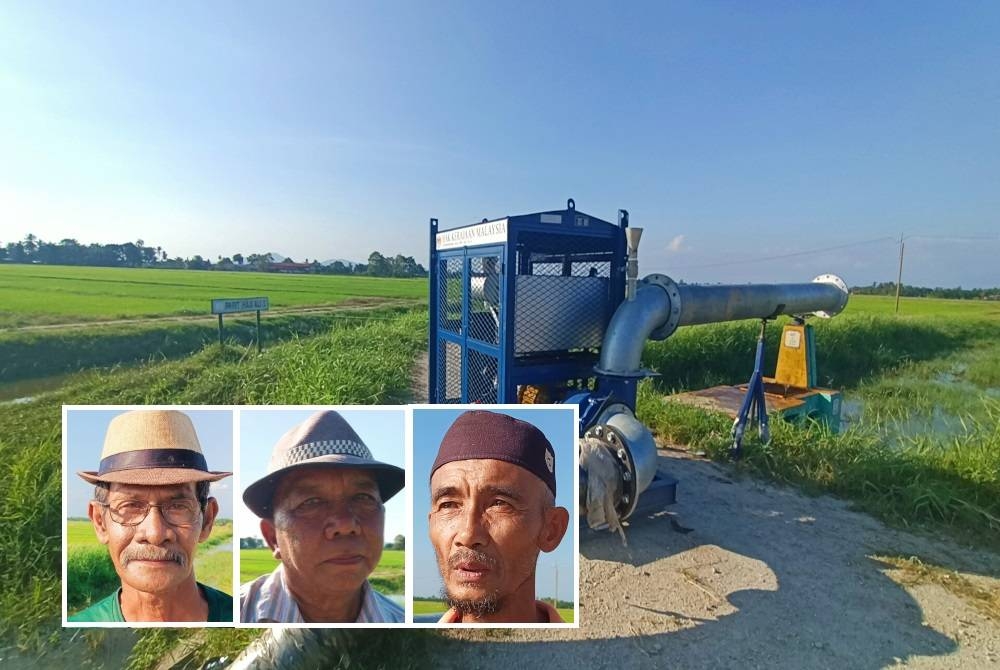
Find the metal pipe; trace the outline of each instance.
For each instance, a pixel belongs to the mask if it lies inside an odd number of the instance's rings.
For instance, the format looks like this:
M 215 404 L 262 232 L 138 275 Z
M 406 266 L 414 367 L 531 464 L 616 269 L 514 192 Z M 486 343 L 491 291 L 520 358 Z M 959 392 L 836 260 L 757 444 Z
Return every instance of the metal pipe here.
M 626 294 L 626 300 L 631 302 L 635 298 L 638 275 L 638 261 L 637 252 L 643 229 L 636 227 L 626 229 L 625 233 L 628 250 L 628 255 L 626 273 L 627 277 Z
M 842 280 L 834 275 L 822 275 L 810 283 L 746 285 L 678 285 L 665 275 L 649 275 L 641 281 L 634 300 L 621 303 L 608 326 L 602 346 L 598 372 L 607 375 L 629 376 L 638 373 L 646 339 L 666 339 L 678 326 L 721 322 L 752 318 L 774 318 L 780 315 L 803 315 L 812 313 L 823 317 L 832 316 L 843 309 L 848 299 L 847 287 Z

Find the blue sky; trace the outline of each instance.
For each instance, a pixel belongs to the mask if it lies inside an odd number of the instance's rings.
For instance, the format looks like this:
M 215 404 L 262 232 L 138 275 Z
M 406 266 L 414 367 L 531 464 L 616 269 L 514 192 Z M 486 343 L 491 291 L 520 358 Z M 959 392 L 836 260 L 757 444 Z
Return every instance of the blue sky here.
M 69 517 L 87 517 L 87 502 L 93 498 L 94 486 L 76 475 L 77 471 L 94 471 L 98 469 L 107 428 L 112 418 L 127 410 L 121 409 L 75 409 L 68 411 L 66 430 L 67 445 L 65 467 L 67 475 L 67 512 Z M 173 407 L 191 418 L 209 469 L 213 471 L 233 472 L 233 413 L 228 410 L 189 409 L 181 406 Z M 231 476 L 211 484 L 211 494 L 220 502 L 219 518 L 233 519 L 233 480 Z
M 318 409 L 241 408 L 239 412 L 240 432 L 239 444 L 240 456 L 237 513 L 237 530 L 240 537 L 253 536 L 262 537 L 259 528 L 259 518 L 243 504 L 242 495 L 244 488 L 265 475 L 273 447 L 286 432 L 315 413 Z M 352 427 L 369 449 L 375 459 L 404 467 L 405 431 L 405 407 L 365 409 L 360 407 L 351 409 L 335 408 Z M 404 489 L 386 503 L 384 536 L 388 542 L 398 534 L 408 536 Z
M 574 538 L 578 530 L 578 519 L 574 512 L 574 498 L 577 492 L 577 482 L 573 459 L 576 442 L 576 427 L 572 406 L 553 408 L 523 408 L 508 410 L 494 410 L 534 424 L 546 435 L 555 450 L 556 458 L 557 493 L 556 504 L 570 510 L 570 524 L 562 543 L 552 553 L 540 553 L 536 567 L 536 596 L 552 597 L 555 593 L 555 579 L 557 565 L 559 578 L 558 591 L 560 600 L 573 600 L 574 566 Z M 410 546 L 414 547 L 414 596 L 439 596 L 441 587 L 441 581 L 433 548 L 428 538 L 429 487 L 430 471 L 442 438 L 455 419 L 466 410 L 442 405 L 440 408 L 417 408 L 413 410 L 414 538 Z
M 899 234 L 908 234 L 905 282 L 928 285 L 997 285 L 1000 224 L 1000 6 L 996 3 L 738 3 L 734 2 L 485 4 L 481 3 L 178 3 L 138 6 L 38 2 L 0 5 L 0 242 L 33 233 L 50 241 L 72 236 L 83 242 L 143 240 L 176 256 L 278 251 L 296 258 L 365 258 L 373 249 L 427 259 L 427 218 L 438 217 L 446 228 L 499 216 L 560 208 L 570 196 L 584 212 L 614 221 L 617 208 L 630 209 L 632 225 L 645 227 L 639 267 L 690 281 L 801 281 L 833 271 L 854 285 L 895 278 Z M 829 251 L 765 260 L 816 249 Z

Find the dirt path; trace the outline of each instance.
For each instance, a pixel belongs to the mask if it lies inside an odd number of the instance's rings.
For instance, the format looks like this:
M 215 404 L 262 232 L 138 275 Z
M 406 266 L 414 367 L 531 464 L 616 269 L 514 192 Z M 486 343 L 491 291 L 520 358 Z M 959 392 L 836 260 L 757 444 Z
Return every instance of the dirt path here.
M 873 559 L 874 555 L 920 556 L 924 561 L 959 571 L 977 586 L 1000 594 L 1000 556 L 962 549 L 949 542 L 892 530 L 866 515 L 850 511 L 847 504 L 828 497 L 812 498 L 750 478 L 734 479 L 728 468 L 674 451 L 660 451 L 660 467 L 680 478 L 679 502 L 668 510 L 690 533 L 673 531 L 667 513 L 631 521 L 627 549 L 611 534 L 582 531 L 580 572 L 581 628 L 572 630 L 456 631 L 448 635 L 468 642 L 449 646 L 435 661 L 444 668 L 509 667 L 651 668 L 667 666 L 685 668 L 878 668 L 900 664 L 916 668 L 1000 668 L 1000 625 L 966 598 L 931 582 L 901 587 L 903 573 Z
M 32 325 L 0 328 L 0 332 L 24 332 L 142 324 L 142 325 L 166 322 L 217 322 L 218 316 L 210 315 L 187 315 L 155 316 L 131 318 Z M 414 303 L 417 301 L 401 299 L 364 298 L 354 298 L 330 305 L 304 306 L 274 309 L 260 313 L 262 320 L 292 314 L 320 314 L 331 313 L 347 309 L 374 309 Z M 239 314 L 230 315 L 230 318 L 253 318 L 254 313 L 248 312 Z

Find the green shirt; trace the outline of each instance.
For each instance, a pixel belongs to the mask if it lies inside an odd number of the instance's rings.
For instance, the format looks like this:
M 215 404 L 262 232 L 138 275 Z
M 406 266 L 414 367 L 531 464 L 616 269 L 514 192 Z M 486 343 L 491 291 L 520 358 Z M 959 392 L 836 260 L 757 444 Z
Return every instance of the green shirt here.
M 68 622 L 125 622 L 120 605 L 121 587 L 113 593 L 82 611 L 68 617 Z M 231 622 L 233 617 L 233 598 L 229 595 L 200 583 L 197 583 L 202 595 L 207 601 L 209 610 L 207 622 Z

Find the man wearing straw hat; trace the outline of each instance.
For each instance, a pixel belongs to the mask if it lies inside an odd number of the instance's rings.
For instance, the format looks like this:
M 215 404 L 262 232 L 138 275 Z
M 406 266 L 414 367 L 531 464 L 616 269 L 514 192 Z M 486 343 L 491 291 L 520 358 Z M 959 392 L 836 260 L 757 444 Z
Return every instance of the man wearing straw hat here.
M 446 431 L 431 469 L 430 485 L 431 501 L 428 523 L 429 537 L 435 550 L 449 608 L 438 623 L 565 623 L 554 607 L 535 598 L 536 563 L 540 552 L 551 552 L 558 547 L 568 528 L 569 512 L 556 504 L 555 450 L 537 426 L 501 413 L 478 410 L 462 413 Z
M 282 562 L 274 571 L 240 587 L 241 619 L 244 623 L 358 623 L 403 622 L 403 608 L 372 588 L 368 580 L 382 556 L 385 513 L 384 503 L 404 487 L 404 469 L 375 460 L 366 445 L 342 416 L 334 411 L 320 411 L 290 430 L 273 447 L 267 475 L 244 490 L 243 501 L 261 520 L 260 529 L 274 557 Z
M 165 622 L 232 621 L 232 597 L 196 581 L 193 566 L 196 545 L 209 538 L 219 507 L 215 498 L 209 496 L 209 484 L 232 474 L 209 471 L 192 422 L 186 414 L 171 410 L 139 410 L 119 414 L 108 425 L 98 470 L 79 472 L 78 476 L 95 485 L 94 499 L 89 503 L 88 514 L 100 542 L 106 546 L 122 585 L 115 592 L 68 619 L 72 622 Z

